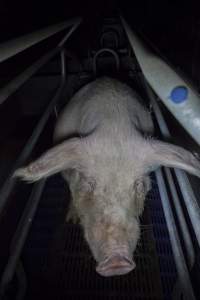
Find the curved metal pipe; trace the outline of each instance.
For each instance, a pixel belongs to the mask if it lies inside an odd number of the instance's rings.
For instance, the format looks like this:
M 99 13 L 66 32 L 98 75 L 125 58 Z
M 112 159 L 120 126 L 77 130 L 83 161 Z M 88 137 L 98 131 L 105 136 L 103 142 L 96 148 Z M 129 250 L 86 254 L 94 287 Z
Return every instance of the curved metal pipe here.
M 97 59 L 99 55 L 105 52 L 111 53 L 114 57 L 115 58 L 116 66 L 117 71 L 119 71 L 120 66 L 120 62 L 118 54 L 112 49 L 106 48 L 102 48 L 104 49 L 99 49 L 101 50 L 97 51 L 93 59 L 93 71 L 96 76 L 97 72 Z

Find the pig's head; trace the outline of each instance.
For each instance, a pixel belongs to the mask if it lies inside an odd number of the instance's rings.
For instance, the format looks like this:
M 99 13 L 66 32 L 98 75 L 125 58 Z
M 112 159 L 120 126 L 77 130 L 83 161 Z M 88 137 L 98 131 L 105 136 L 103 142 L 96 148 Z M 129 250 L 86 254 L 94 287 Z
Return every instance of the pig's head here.
M 112 144 L 107 148 L 104 143 L 99 144 L 91 138 L 86 138 L 80 139 L 76 138 L 64 142 L 49 150 L 34 162 L 26 167 L 16 170 L 14 175 L 28 181 L 33 182 L 56 173 L 61 172 L 68 177 L 73 199 L 73 205 L 79 217 L 84 230 L 85 237 L 97 262 L 97 272 L 104 276 L 110 276 L 126 274 L 135 268 L 135 263 L 133 259 L 133 253 L 136 247 L 140 234 L 139 217 L 143 210 L 145 197 L 150 187 L 150 182 L 148 173 L 161 165 L 180 168 L 200 177 L 200 162 L 194 155 L 183 148 L 162 142 L 143 138 L 138 142 L 133 141 L 128 141 L 115 148 Z

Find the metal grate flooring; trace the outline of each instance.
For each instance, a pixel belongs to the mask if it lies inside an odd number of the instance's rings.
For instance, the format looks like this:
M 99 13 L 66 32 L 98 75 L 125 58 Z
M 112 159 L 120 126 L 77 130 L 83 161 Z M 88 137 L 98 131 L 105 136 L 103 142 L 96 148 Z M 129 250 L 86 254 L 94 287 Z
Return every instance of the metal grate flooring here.
M 69 193 L 66 189 L 64 182 L 60 176 L 54 176 L 48 180 L 31 231 L 23 252 L 23 261 L 28 279 L 28 288 L 26 296 L 27 300 L 38 299 L 47 299 L 62 300 L 67 299 L 74 300 L 78 299 L 133 300 L 156 300 L 164 299 L 169 300 L 175 280 L 176 276 L 173 259 L 169 242 L 168 234 L 159 200 L 159 194 L 155 183 L 153 191 L 149 195 L 142 221 L 142 233 L 140 241 L 135 254 L 137 268 L 129 274 L 112 278 L 103 278 L 95 272 L 95 262 L 85 241 L 80 226 L 69 223 L 65 224 L 65 216 L 68 204 Z

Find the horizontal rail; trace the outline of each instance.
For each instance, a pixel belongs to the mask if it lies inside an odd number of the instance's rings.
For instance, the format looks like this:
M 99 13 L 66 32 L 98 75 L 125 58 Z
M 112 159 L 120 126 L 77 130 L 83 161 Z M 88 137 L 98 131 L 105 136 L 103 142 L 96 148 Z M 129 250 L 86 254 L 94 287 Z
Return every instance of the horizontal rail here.
M 68 21 L 56 24 L 39 30 L 8 41 L 1 44 L 0 45 L 0 62 L 4 61 L 9 58 L 40 42 L 65 29 L 78 23 L 82 19 L 78 18 L 76 18 Z
M 32 76 L 53 57 L 60 52 L 64 44 L 79 25 L 81 21 L 78 18 L 77 22 L 64 37 L 61 41 L 56 48 L 50 51 L 44 55 L 24 71 L 9 82 L 6 86 L 1 89 L 0 90 L 0 104 L 1 104 L 18 89 Z

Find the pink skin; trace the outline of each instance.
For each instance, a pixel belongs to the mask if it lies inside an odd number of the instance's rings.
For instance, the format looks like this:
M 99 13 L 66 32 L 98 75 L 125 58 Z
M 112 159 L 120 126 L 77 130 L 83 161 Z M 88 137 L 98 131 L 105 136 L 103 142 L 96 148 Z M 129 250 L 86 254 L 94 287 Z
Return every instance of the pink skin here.
M 96 268 L 97 273 L 105 277 L 120 275 L 123 275 L 128 273 L 132 271 L 136 266 L 135 262 L 132 259 L 132 258 L 124 256 L 118 253 L 119 254 L 114 254 L 111 256 L 105 259 L 104 261 L 100 262 Z
M 126 274 L 130 272 L 135 269 L 136 265 L 132 257 L 139 237 L 139 225 L 136 219 L 133 217 L 127 221 L 127 223 L 123 225 L 119 222 L 120 223 L 113 223 L 111 220 L 106 223 L 92 223 L 94 224 L 85 228 L 85 236 L 87 240 L 91 250 L 97 262 L 96 272 L 102 276 L 106 277 Z

